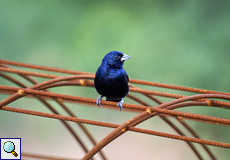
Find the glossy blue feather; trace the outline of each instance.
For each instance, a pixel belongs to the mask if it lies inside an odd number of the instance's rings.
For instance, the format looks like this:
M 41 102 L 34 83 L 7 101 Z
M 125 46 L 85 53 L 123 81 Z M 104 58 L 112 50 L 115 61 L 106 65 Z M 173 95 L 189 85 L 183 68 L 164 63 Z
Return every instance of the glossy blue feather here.
M 107 101 L 112 101 L 119 102 L 118 107 L 120 106 L 121 111 L 122 109 L 123 98 L 128 95 L 129 89 L 128 83 L 129 79 L 128 76 L 126 72 L 123 68 L 124 61 L 130 58 L 129 56 L 117 51 L 112 51 L 105 55 L 102 61 L 102 63 L 99 67 L 96 73 L 94 81 L 94 85 L 97 91 L 101 96 L 97 101 L 97 106 L 98 104 L 101 108 L 101 104 L 100 102 L 101 98 L 105 96 Z

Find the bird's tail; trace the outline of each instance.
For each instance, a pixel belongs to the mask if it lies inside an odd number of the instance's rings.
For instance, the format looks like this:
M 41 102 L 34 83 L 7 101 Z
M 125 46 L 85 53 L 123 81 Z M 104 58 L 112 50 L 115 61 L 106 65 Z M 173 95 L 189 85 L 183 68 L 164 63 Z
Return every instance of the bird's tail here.
M 116 99 L 106 98 L 106 101 L 110 101 L 119 102 L 122 100 L 120 99 Z

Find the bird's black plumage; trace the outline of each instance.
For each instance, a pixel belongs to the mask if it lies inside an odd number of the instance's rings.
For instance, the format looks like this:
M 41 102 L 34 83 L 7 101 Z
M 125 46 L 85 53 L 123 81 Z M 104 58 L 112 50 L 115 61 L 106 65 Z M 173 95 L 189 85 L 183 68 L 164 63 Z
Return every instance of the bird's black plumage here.
M 94 85 L 97 91 L 97 92 L 102 96 L 97 99 L 97 103 L 96 104 L 101 107 L 101 102 L 100 104 L 101 98 L 105 96 L 107 101 L 112 101 L 119 102 L 117 106 L 118 108 L 120 105 L 120 110 L 122 110 L 123 98 L 128 94 L 129 90 L 128 82 L 129 80 L 128 76 L 126 72 L 123 68 L 124 61 L 130 58 L 129 56 L 117 51 L 112 51 L 107 54 L 104 57 L 101 64 L 96 73 L 94 81 Z

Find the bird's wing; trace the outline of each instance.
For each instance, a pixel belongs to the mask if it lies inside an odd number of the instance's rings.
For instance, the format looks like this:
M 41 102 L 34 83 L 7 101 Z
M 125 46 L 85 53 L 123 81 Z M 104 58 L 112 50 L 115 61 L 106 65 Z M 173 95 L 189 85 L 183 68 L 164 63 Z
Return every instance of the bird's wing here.
M 126 77 L 129 82 L 129 78 L 126 72 Z

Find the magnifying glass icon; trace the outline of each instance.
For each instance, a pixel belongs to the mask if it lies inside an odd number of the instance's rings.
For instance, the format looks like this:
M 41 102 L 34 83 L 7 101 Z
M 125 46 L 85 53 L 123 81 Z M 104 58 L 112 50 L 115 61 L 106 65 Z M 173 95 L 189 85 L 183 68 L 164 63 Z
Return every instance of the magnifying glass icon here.
M 15 151 L 15 146 L 13 142 L 9 141 L 8 141 L 4 143 L 3 147 L 4 151 L 8 153 L 12 153 L 16 158 L 18 155 Z

